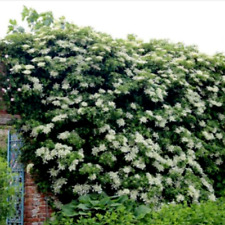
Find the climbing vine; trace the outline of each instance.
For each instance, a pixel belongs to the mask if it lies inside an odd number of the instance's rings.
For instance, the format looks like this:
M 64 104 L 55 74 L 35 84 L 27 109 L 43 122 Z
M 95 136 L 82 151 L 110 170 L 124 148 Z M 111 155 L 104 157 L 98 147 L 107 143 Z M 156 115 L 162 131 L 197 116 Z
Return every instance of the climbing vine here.
M 215 200 L 215 193 L 219 196 L 224 193 L 225 145 L 224 137 L 225 57 L 221 54 L 210 56 L 201 53 L 193 46 L 186 46 L 181 43 L 174 44 L 164 40 L 152 40 L 146 43 L 130 34 L 126 40 L 113 38 L 109 35 L 98 32 L 89 27 L 82 28 L 67 22 L 63 18 L 55 21 L 51 13 L 39 14 L 34 10 L 25 9 L 23 19 L 27 20 L 31 28 L 31 32 L 26 32 L 11 24 L 10 32 L 0 43 L 0 56 L 6 67 L 7 75 L 1 77 L 2 81 L 4 97 L 8 105 L 8 111 L 13 114 L 18 114 L 22 117 L 16 122 L 24 141 L 22 156 L 24 163 L 28 164 L 41 190 L 53 192 L 61 202 L 68 202 L 73 198 L 87 194 L 105 192 L 109 195 L 127 195 L 132 199 L 159 206 L 162 202 L 196 202 L 207 199 Z

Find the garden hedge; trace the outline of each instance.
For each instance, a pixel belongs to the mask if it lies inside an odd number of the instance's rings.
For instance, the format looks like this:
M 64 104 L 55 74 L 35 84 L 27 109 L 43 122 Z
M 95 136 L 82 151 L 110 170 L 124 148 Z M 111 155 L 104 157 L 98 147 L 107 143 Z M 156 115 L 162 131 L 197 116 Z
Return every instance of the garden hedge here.
M 152 40 L 146 43 L 130 34 L 126 40 L 113 38 L 109 35 L 98 32 L 89 27 L 79 27 L 64 20 L 49 22 L 50 14 L 41 14 L 35 17 L 29 10 L 23 14 L 31 28 L 32 32 L 25 32 L 16 25 L 11 25 L 11 33 L 0 41 L 0 56 L 6 67 L 7 75 L 1 77 L 5 101 L 11 114 L 18 114 L 22 117 L 16 123 L 24 142 L 22 153 L 22 160 L 29 168 L 41 190 L 54 193 L 59 201 L 66 203 L 85 194 L 105 192 L 109 195 L 128 195 L 131 199 L 158 207 L 163 203 L 181 202 L 186 201 L 190 203 L 208 199 L 213 200 L 225 193 L 224 173 L 225 169 L 224 108 L 225 58 L 222 53 L 211 56 L 199 52 L 195 46 L 186 46 L 181 43 L 172 43 L 166 40 Z

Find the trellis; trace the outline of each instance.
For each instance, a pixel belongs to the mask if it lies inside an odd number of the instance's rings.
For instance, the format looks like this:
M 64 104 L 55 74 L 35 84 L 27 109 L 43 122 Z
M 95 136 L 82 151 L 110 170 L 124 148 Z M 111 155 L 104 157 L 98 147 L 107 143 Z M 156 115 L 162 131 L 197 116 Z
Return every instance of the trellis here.
M 15 214 L 13 217 L 7 218 L 7 225 L 23 225 L 24 215 L 24 170 L 23 166 L 20 162 L 19 157 L 20 159 L 20 149 L 22 146 L 22 142 L 17 134 L 11 134 L 9 130 L 8 137 L 8 153 L 7 151 L 8 166 L 10 167 L 13 174 L 13 180 L 11 184 L 9 185 L 12 185 L 16 187 L 16 191 L 15 196 L 12 197 L 16 199 L 15 206 Z

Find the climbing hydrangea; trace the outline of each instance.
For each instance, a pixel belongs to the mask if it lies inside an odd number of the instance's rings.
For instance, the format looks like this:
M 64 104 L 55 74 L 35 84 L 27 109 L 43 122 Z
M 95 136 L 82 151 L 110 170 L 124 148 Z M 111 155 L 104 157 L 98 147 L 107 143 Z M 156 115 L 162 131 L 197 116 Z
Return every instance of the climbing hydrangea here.
M 126 40 L 116 39 L 87 27 L 81 28 L 69 23 L 63 30 L 57 23 L 52 28 L 46 27 L 31 34 L 14 34 L 8 36 L 0 42 L 1 56 L 8 55 L 4 60 L 7 75 L 3 76 L 3 92 L 10 112 L 21 116 L 17 123 L 24 141 L 24 145 L 22 158 L 25 163 L 34 163 L 32 170 L 40 187 L 56 194 L 62 201 L 92 192 L 99 193 L 103 191 L 109 194 L 129 195 L 132 199 L 155 205 L 165 202 L 180 202 L 184 201 L 195 202 L 205 199 L 215 200 L 215 191 L 219 195 L 225 191 L 222 181 L 224 177 L 225 144 L 224 137 L 225 57 L 221 54 L 210 56 L 200 53 L 194 46 L 185 46 L 181 43 L 175 44 L 162 40 L 155 40 L 145 43 L 130 35 Z

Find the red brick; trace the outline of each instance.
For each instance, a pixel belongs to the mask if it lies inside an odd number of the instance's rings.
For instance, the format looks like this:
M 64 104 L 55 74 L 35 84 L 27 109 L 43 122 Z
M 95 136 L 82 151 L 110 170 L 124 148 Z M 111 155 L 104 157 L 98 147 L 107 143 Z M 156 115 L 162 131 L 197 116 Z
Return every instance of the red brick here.
M 30 174 L 26 174 L 25 177 L 25 190 L 24 217 L 24 225 L 33 225 L 32 223 L 36 222 L 36 225 L 42 225 L 45 220 L 50 217 L 51 213 L 53 212 L 52 210 L 47 204 L 45 197 L 45 195 L 41 193 L 38 193 L 37 188 L 32 178 L 31 178 Z M 33 210 L 35 210 L 36 211 L 35 216 Z

